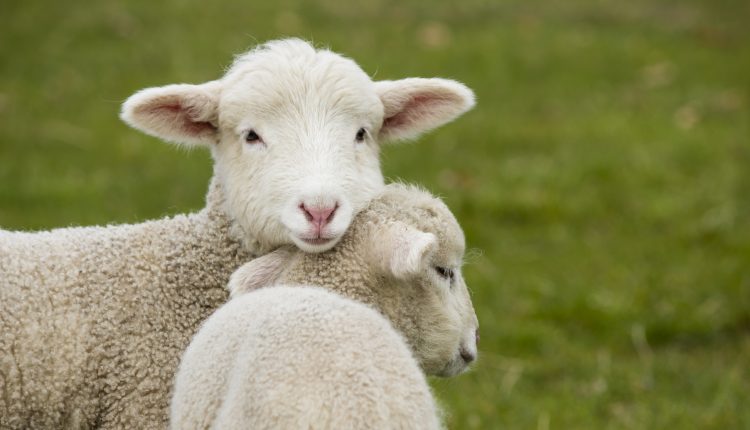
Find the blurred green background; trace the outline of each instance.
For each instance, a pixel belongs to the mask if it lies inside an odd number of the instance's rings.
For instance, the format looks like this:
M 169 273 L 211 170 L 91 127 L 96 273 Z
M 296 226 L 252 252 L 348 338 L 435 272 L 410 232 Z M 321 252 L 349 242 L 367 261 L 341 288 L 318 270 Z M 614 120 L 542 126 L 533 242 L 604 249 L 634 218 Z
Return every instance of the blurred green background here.
M 207 152 L 184 152 L 128 128 L 118 120 L 119 103 L 141 87 L 215 79 L 236 54 L 262 40 L 298 35 L 352 57 L 379 80 L 424 75 L 450 77 L 467 83 L 478 94 L 478 106 L 463 118 L 411 144 L 386 147 L 382 160 L 387 177 L 422 183 L 445 198 L 465 228 L 472 252 L 465 269 L 481 324 L 480 362 L 470 374 L 432 383 L 448 413 L 449 428 L 626 428 L 750 428 L 750 2 L 743 0 L 669 1 L 523 1 L 463 0 L 459 2 L 410 0 L 236 1 L 3 1 L 0 17 L 0 226 L 7 229 L 43 229 L 60 226 L 137 221 L 201 208 L 211 170 Z

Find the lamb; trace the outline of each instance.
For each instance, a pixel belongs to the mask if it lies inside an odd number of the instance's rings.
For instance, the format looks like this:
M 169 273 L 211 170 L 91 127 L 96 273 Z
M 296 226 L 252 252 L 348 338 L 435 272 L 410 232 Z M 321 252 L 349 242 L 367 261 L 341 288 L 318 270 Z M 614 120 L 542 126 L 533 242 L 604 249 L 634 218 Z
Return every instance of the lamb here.
M 297 351 L 312 350 L 329 341 L 326 330 L 320 337 L 301 335 L 288 346 L 283 339 L 306 326 L 305 322 L 295 323 L 288 308 L 274 309 L 266 302 L 255 303 L 243 294 L 270 286 L 317 286 L 371 306 L 385 316 L 404 338 L 423 371 L 436 376 L 453 376 L 464 370 L 477 356 L 478 323 L 460 267 L 465 248 L 462 230 L 449 210 L 440 200 L 412 186 L 391 184 L 358 215 L 338 245 L 325 253 L 307 254 L 285 247 L 245 264 L 232 275 L 228 286 L 234 299 L 207 322 L 187 349 L 176 378 L 171 416 L 173 428 L 225 428 L 217 424 L 230 409 L 233 413 L 260 414 L 253 423 L 259 428 L 269 428 L 278 420 L 301 425 L 281 425 L 277 428 L 308 428 L 307 423 L 313 428 L 347 428 L 351 426 L 327 426 L 327 420 L 338 419 L 355 420 L 385 419 L 352 412 L 341 416 L 330 411 L 333 403 L 328 403 L 318 416 L 309 411 L 307 401 L 317 409 L 323 399 L 333 402 L 339 395 L 320 386 L 346 384 L 346 375 L 357 364 L 340 364 L 342 360 L 321 364 L 316 354 L 310 363 Z M 335 323 L 341 332 L 334 339 L 349 339 L 353 346 L 331 345 L 324 347 L 320 357 L 334 355 L 337 346 L 346 357 L 362 348 L 357 359 L 365 359 L 375 346 L 365 346 L 371 339 L 369 334 L 348 332 L 350 325 Z M 297 386 L 301 407 L 282 402 L 276 408 L 272 404 L 293 388 L 284 385 Z M 358 369 L 378 384 L 379 370 Z M 288 335 L 280 335 L 269 327 L 272 323 L 293 331 Z M 351 401 L 366 403 L 369 393 L 353 394 L 348 391 L 346 396 L 364 396 Z M 330 375 L 330 379 L 315 381 L 314 374 Z M 417 377 L 408 370 L 408 382 Z M 306 392 L 308 382 L 316 389 Z M 306 374 L 301 380 L 287 379 Z M 358 327 L 355 319 L 350 326 Z M 286 323 L 275 321 L 289 319 Z
M 450 377 L 459 373 L 477 357 L 478 324 L 467 287 L 460 271 L 465 248 L 465 239 L 461 228 L 452 213 L 442 201 L 416 186 L 395 183 L 387 185 L 359 214 L 337 246 L 325 253 L 311 254 L 284 247 L 244 264 L 231 276 L 228 287 L 231 298 L 265 286 L 277 284 L 318 286 L 372 306 L 383 314 L 405 338 L 426 374 Z
M 209 148 L 215 164 L 205 206 L 200 212 L 131 225 L 67 228 L 35 233 L 0 231 L 0 428 L 163 428 L 168 419 L 169 386 L 182 353 L 201 321 L 225 301 L 228 276 L 242 263 L 282 245 L 294 245 L 307 252 L 325 252 L 341 238 L 354 216 L 384 185 L 379 165 L 379 143 L 410 138 L 452 120 L 473 105 L 473 95 L 467 87 L 451 80 L 414 78 L 374 82 L 352 61 L 327 50 L 317 50 L 299 39 L 269 42 L 238 57 L 222 78 L 199 85 L 171 85 L 139 91 L 124 103 L 121 116 L 127 123 L 144 132 L 184 146 Z
M 441 429 L 440 414 L 425 378 L 403 339 L 383 316 L 368 306 L 315 287 L 300 288 L 280 286 L 260 289 L 232 300 L 208 319 L 188 347 L 180 364 L 172 404 L 171 428 L 185 430 L 217 428 L 229 430 L 253 429 Z

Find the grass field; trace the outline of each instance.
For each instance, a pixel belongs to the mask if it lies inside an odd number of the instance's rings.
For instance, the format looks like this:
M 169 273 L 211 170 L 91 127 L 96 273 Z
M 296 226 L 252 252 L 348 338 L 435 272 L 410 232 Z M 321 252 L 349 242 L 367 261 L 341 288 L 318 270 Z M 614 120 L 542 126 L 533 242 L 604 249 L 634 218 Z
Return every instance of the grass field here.
M 125 127 L 117 118 L 120 102 L 139 88 L 176 82 L 201 82 L 218 77 L 233 55 L 260 41 L 291 35 L 307 38 L 350 56 L 380 80 L 410 76 L 446 76 L 466 82 L 478 94 L 478 107 L 460 120 L 411 144 L 386 147 L 382 160 L 387 176 L 421 183 L 445 198 L 463 225 L 473 252 L 465 270 L 481 323 L 480 361 L 472 373 L 432 384 L 448 411 L 450 429 L 539 429 L 750 428 L 750 44 L 750 3 L 745 0 L 667 1 L 537 1 L 463 0 L 459 2 L 410 0 L 234 1 L 50 1 L 4 2 L 0 16 L 0 227 L 16 229 L 137 221 L 201 208 L 210 172 L 210 158 L 205 152 L 186 153 Z

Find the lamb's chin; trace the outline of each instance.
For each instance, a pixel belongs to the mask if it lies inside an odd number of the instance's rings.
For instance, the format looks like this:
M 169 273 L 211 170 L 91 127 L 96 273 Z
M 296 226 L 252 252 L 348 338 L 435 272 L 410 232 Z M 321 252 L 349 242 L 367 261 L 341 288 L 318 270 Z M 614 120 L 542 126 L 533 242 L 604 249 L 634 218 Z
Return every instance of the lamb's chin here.
M 441 371 L 436 374 L 436 376 L 441 377 L 451 377 L 456 376 L 468 370 L 470 366 L 466 362 L 459 358 L 456 358 L 447 363 Z
M 319 253 L 327 251 L 334 247 L 340 239 L 341 235 L 329 237 L 308 238 L 299 236 L 292 233 L 290 237 L 294 244 L 301 250 L 308 253 Z

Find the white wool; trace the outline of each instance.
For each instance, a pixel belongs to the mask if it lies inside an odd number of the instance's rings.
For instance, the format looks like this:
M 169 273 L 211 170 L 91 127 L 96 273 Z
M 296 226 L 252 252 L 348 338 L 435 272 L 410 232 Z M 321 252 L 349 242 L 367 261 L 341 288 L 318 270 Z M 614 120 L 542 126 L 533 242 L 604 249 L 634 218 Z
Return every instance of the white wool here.
M 198 85 L 182 84 L 146 89 L 131 96 L 123 105 L 122 118 L 134 127 L 152 135 L 180 144 L 209 147 L 214 159 L 214 176 L 206 207 L 197 213 L 132 225 L 60 229 L 37 233 L 0 232 L 0 393 L 0 428 L 98 427 L 103 428 L 161 428 L 165 422 L 169 385 L 181 352 L 203 318 L 225 300 L 224 284 L 239 264 L 280 245 L 294 244 L 307 251 L 319 252 L 331 248 L 345 232 L 352 218 L 382 187 L 377 141 L 393 123 L 384 113 L 397 115 L 431 106 L 438 116 L 421 114 L 407 127 L 414 132 L 424 131 L 451 120 L 472 105 L 472 99 L 436 97 L 432 85 L 420 92 L 419 85 L 405 89 L 413 100 L 394 110 L 389 97 L 381 98 L 378 88 L 354 62 L 327 50 L 316 50 L 299 39 L 271 42 L 240 56 L 223 78 Z M 335 208 L 335 214 L 323 223 L 308 220 L 304 208 L 323 213 L 322 209 Z M 360 128 L 368 129 L 367 137 L 360 143 L 356 138 Z M 261 137 L 246 141 L 251 128 Z
M 180 430 L 217 429 L 235 430 L 244 429 L 440 429 L 439 413 L 425 378 L 404 341 L 380 314 L 364 305 L 318 288 L 303 288 L 278 286 L 259 290 L 234 299 L 214 313 L 203 325 L 185 352 L 177 374 L 171 408 L 171 428 Z

